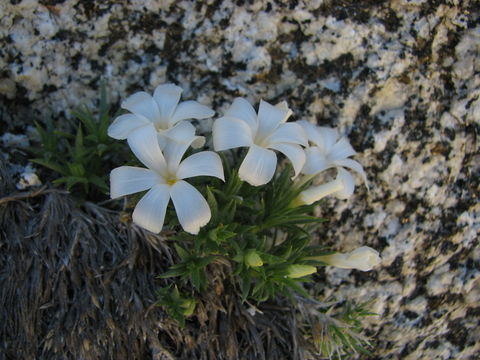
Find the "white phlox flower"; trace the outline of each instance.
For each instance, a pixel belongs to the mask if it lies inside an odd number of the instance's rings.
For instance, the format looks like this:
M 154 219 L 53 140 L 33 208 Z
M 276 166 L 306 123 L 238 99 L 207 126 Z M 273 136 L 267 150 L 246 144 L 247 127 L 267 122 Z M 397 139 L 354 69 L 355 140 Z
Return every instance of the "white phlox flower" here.
M 215 151 L 220 151 L 240 147 L 250 147 L 239 169 L 239 178 L 254 186 L 264 185 L 272 179 L 276 168 L 277 156 L 273 150 L 280 151 L 290 160 L 297 177 L 305 162 L 305 154 L 303 148 L 299 145 L 307 145 L 307 138 L 301 126 L 295 123 L 286 123 L 292 112 L 284 101 L 274 106 L 262 100 L 257 114 L 251 104 L 243 98 L 236 98 L 224 116 L 215 121 L 213 127 L 213 142 Z
M 184 180 L 196 176 L 213 176 L 224 180 L 223 167 L 219 156 L 215 152 L 209 151 L 198 152 L 182 160 L 183 155 L 195 138 L 189 126 L 183 126 L 182 130 L 184 135 L 182 142 L 169 140 L 165 143 L 164 150 L 160 149 L 156 133 L 152 127 L 144 126 L 132 131 L 128 137 L 128 144 L 135 155 L 147 168 L 124 166 L 112 170 L 110 177 L 110 185 L 111 199 L 141 191 L 150 190 L 140 199 L 133 212 L 133 221 L 138 225 L 154 233 L 158 233 L 162 230 L 167 206 L 171 198 L 180 223 L 184 230 L 192 234 L 197 234 L 202 226 L 206 225 L 211 217 L 211 212 L 207 202 L 198 190 Z
M 305 120 L 297 121 L 304 129 L 308 139 L 313 145 L 305 149 L 306 157 L 306 161 L 302 171 L 303 174 L 312 177 L 327 169 L 335 167 L 342 167 L 351 169 L 358 173 L 362 178 L 368 188 L 366 175 L 361 164 L 356 161 L 348 158 L 356 154 L 346 137 L 339 138 L 338 130 L 332 128 L 316 126 Z
M 356 249 L 349 253 L 335 253 L 330 255 L 318 256 L 308 258 L 308 259 L 317 260 L 325 263 L 332 266 L 345 269 L 355 269 L 363 271 L 368 271 L 380 264 L 381 260 L 378 251 L 366 246 L 361 247 Z
M 131 113 L 122 115 L 115 119 L 108 129 L 108 135 L 116 139 L 127 139 L 132 132 L 141 127 L 147 126 L 155 128 L 158 134 L 158 139 L 161 149 L 164 148 L 167 139 L 181 140 L 182 136 L 178 134 L 178 126 L 181 124 L 195 129 L 191 123 L 183 120 L 192 119 L 205 119 L 213 116 L 215 112 L 210 108 L 195 101 L 185 101 L 179 103 L 182 91 L 183 89 L 173 84 L 161 84 L 155 90 L 153 96 L 145 92 L 138 92 L 130 96 L 122 102 L 121 107 Z M 195 137 L 192 146 L 197 148 L 203 146 L 206 140 L 202 137 Z
M 313 145 L 305 149 L 306 159 L 304 166 L 301 171 L 304 176 L 299 183 L 300 185 L 305 183 L 312 179 L 322 172 L 333 167 L 337 169 L 337 175 L 336 179 L 324 184 L 311 187 L 301 193 L 294 202 L 295 205 L 305 204 L 309 205 L 329 195 L 333 195 L 340 199 L 346 199 L 353 194 L 355 187 L 355 181 L 352 175 L 343 168 L 348 168 L 360 174 L 368 190 L 366 175 L 361 164 L 354 160 L 348 158 L 356 153 L 355 152 L 345 136 L 340 138 L 337 130 L 332 128 L 316 126 L 304 120 L 298 122 L 303 128 L 309 140 Z
M 309 205 L 327 196 L 332 195 L 340 199 L 347 199 L 353 194 L 355 186 L 355 180 L 351 174 L 340 166 L 337 170 L 337 176 L 335 180 L 319 185 L 310 187 L 306 190 L 302 191 L 298 197 L 297 203 Z

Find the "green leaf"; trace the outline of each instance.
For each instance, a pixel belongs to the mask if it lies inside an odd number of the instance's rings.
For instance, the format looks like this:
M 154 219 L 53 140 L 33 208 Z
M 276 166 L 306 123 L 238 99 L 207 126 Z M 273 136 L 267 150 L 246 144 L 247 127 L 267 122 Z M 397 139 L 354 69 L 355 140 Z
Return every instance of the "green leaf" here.
M 300 284 L 292 279 L 288 278 L 284 278 L 283 280 L 286 285 L 301 295 L 306 298 L 310 298 L 310 296 Z
M 210 186 L 206 186 L 206 188 L 207 202 L 210 208 L 211 212 L 211 223 L 214 224 L 216 223 L 218 215 L 218 203 L 212 191 L 212 187 Z
M 218 244 L 220 244 L 225 241 L 238 235 L 234 232 L 229 230 L 231 226 L 227 226 L 221 225 L 213 229 L 208 232 L 208 238 Z
M 282 257 L 273 255 L 265 252 L 258 252 L 262 255 L 261 256 L 265 263 L 273 265 L 278 264 L 285 263 L 286 261 L 286 259 Z
M 70 174 L 74 177 L 84 177 L 84 176 L 86 173 L 84 166 L 80 163 L 73 163 L 71 164 L 67 164 Z
M 179 245 L 178 244 L 174 244 L 175 250 L 176 248 L 177 253 L 183 262 L 187 261 L 191 256 L 186 250 Z
M 250 292 L 251 287 L 252 283 L 250 279 L 246 278 L 241 278 L 240 281 L 240 287 L 242 292 L 241 299 L 242 304 L 247 298 Z
M 65 169 L 60 165 L 56 163 L 42 159 L 30 159 L 31 162 L 35 163 L 55 171 L 60 174 L 62 175 L 66 175 L 67 173 L 66 169 Z
M 191 275 L 191 282 L 193 286 L 197 289 L 201 289 L 203 287 L 202 285 L 202 281 L 199 269 L 195 269 L 191 272 L 190 277 Z
M 99 188 L 101 190 L 105 193 L 109 192 L 109 188 L 105 179 L 95 175 L 92 175 L 88 177 L 88 181 Z
M 184 267 L 173 268 L 175 267 L 173 265 L 171 268 L 162 274 L 158 275 L 157 278 L 159 278 L 164 279 L 173 277 L 182 276 L 188 274 L 188 273 Z

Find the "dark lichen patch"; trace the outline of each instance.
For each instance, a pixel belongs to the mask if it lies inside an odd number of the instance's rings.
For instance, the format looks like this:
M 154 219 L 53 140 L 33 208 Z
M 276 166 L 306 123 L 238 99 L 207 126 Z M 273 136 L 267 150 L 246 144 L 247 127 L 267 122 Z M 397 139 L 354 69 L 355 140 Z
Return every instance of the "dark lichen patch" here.
M 452 150 L 452 147 L 449 142 L 445 141 L 441 141 L 436 143 L 431 147 L 430 151 L 432 155 L 440 155 L 447 159 L 449 158 L 449 155 Z
M 453 304 L 457 304 L 465 302 L 462 294 L 458 294 L 445 292 L 445 293 L 439 295 L 433 296 L 428 296 L 427 298 L 429 311 L 436 310 L 440 308 L 441 307 L 447 307 Z
M 53 6 L 62 4 L 66 1 L 64 0 L 40 0 L 39 3 L 46 6 Z
M 367 272 L 358 270 L 352 270 L 352 273 L 354 280 L 356 286 L 361 286 L 365 284 L 366 283 L 377 282 L 378 280 L 378 272 L 374 270 L 368 271 Z
M 110 9 L 117 2 L 110 0 L 100 2 L 92 1 L 81 1 L 75 4 L 74 7 L 76 9 L 85 16 L 88 20 L 92 20 L 98 18 L 107 13 Z
M 432 133 L 428 123 L 427 118 L 426 109 L 417 105 L 414 109 L 410 110 L 405 110 L 405 126 L 407 127 L 406 132 L 408 133 L 407 138 L 408 141 L 422 141 L 426 142 L 432 137 Z
M 398 16 L 398 14 L 391 8 L 387 6 L 382 8 L 380 11 L 379 21 L 383 24 L 386 30 L 390 32 L 396 32 L 402 25 L 402 18 Z
M 371 108 L 366 104 L 362 104 L 358 112 L 354 121 L 356 126 L 353 128 L 349 134 L 350 143 L 356 151 L 363 151 L 369 148 L 374 148 L 375 140 L 373 136 L 374 132 L 372 121 L 372 117 L 370 115 Z
M 360 23 L 368 23 L 372 16 L 371 14 L 374 9 L 379 7 L 385 0 L 366 0 L 362 1 L 348 0 L 329 0 L 322 4 L 319 9 L 319 13 L 325 16 L 329 15 L 334 17 L 338 20 L 344 20 L 346 19 Z
M 419 314 L 415 312 L 408 310 L 407 310 L 403 312 L 403 317 L 404 315 L 407 319 L 412 320 L 417 319 L 419 316 Z
M 450 258 L 448 262 L 450 269 L 453 270 L 460 268 L 464 268 L 467 270 L 480 270 L 480 264 L 476 264 L 471 257 L 472 250 L 477 244 L 472 244 L 461 249 L 453 254 Z M 457 250 L 459 246 L 456 244 L 457 246 L 452 250 L 454 251 Z
M 269 71 L 267 72 L 257 74 L 248 82 L 251 84 L 258 82 L 262 82 L 275 84 L 279 82 L 283 73 L 283 65 L 286 55 L 278 46 L 272 46 L 267 49 L 272 61 Z M 246 70 L 246 63 L 243 70 Z
M 396 150 L 398 149 L 398 141 L 395 139 L 391 139 L 389 140 L 388 140 L 386 145 L 383 151 L 377 154 L 377 159 L 379 160 L 379 164 L 380 168 L 385 169 L 389 168 L 388 167 L 391 163 L 393 156 L 397 154 Z
M 403 358 L 404 357 L 416 350 L 421 343 L 423 342 L 424 338 L 424 336 L 421 336 L 415 341 L 410 342 L 405 345 L 399 355 Z
M 84 33 L 80 32 L 75 32 L 71 30 L 65 29 L 61 29 L 57 31 L 57 32 L 51 40 L 66 41 L 70 43 L 76 41 L 81 41 L 87 37 Z
M 403 264 L 404 264 L 403 257 L 399 255 L 399 256 L 396 257 L 390 266 L 386 267 L 386 271 L 393 277 L 396 277 L 403 273 L 402 272 Z
M 294 72 L 296 76 L 304 81 L 304 83 L 311 83 L 316 81 L 322 76 L 323 72 L 320 66 L 308 65 L 304 59 L 300 58 L 290 61 L 288 64 L 289 69 Z
M 468 329 L 463 326 L 463 319 L 459 318 L 451 321 L 448 324 L 448 328 L 449 332 L 447 334 L 446 339 L 451 343 L 457 346 L 462 350 L 464 349 L 467 344 L 468 336 Z
M 134 33 L 141 33 L 152 34 L 156 30 L 168 28 L 168 24 L 162 20 L 162 14 L 146 12 L 133 12 L 129 17 L 130 30 Z

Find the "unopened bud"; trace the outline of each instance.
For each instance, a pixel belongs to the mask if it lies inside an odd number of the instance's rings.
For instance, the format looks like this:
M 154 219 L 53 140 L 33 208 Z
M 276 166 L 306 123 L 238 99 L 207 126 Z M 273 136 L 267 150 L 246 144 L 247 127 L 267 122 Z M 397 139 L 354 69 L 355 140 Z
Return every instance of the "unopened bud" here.
M 244 261 L 245 259 L 245 264 L 251 267 L 259 267 L 263 265 L 263 262 L 261 258 L 255 250 L 249 250 L 245 256 Z
M 317 270 L 315 266 L 305 265 L 299 264 L 295 264 L 293 265 L 289 265 L 287 268 L 287 277 L 292 278 L 299 278 L 315 273 Z

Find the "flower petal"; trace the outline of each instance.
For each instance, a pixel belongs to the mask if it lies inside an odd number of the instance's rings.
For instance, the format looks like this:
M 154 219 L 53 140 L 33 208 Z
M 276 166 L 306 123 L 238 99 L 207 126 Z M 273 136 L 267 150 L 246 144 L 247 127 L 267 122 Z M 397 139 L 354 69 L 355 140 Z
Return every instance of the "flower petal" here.
M 205 145 L 206 141 L 206 140 L 204 136 L 195 136 L 193 141 L 191 144 L 192 148 L 197 149 L 201 148 Z
M 306 175 L 312 175 L 317 174 L 327 169 L 332 166 L 332 165 L 325 156 L 325 154 L 316 146 L 312 147 L 305 149 L 306 161 L 302 170 L 302 173 Z
M 126 99 L 122 102 L 121 107 L 146 120 L 155 123 L 159 122 L 160 113 L 157 104 L 150 94 L 144 92 L 137 92 Z
M 343 160 L 338 160 L 334 161 L 335 165 L 349 168 L 357 172 L 362 178 L 368 190 L 368 184 L 366 174 L 361 164 L 354 160 L 350 159 L 341 159 Z
M 284 123 L 279 126 L 268 138 L 267 140 L 269 144 L 281 143 L 285 143 L 300 144 L 307 147 L 308 140 L 304 131 L 302 127 L 295 123 Z
M 156 173 L 149 169 L 127 166 L 122 166 L 112 170 L 110 174 L 110 194 L 111 198 L 116 198 L 122 196 L 131 194 L 149 189 L 161 181 L 160 177 Z
M 178 168 L 176 175 L 178 179 L 183 179 L 198 176 L 212 176 L 224 180 L 223 168 L 221 160 L 218 154 L 214 152 L 210 151 L 204 151 L 192 155 L 182 161 Z
M 257 137 L 264 138 L 268 136 L 287 118 L 288 112 L 283 109 L 279 107 L 274 106 L 265 101 L 261 100 L 258 113 L 258 128 Z
M 355 181 L 353 177 L 349 172 L 342 168 L 337 168 L 338 173 L 337 175 L 337 179 L 341 180 L 343 185 L 343 187 L 341 190 L 334 193 L 334 196 L 338 198 L 339 199 L 346 199 L 350 197 L 353 193 L 355 188 Z
M 255 133 L 258 127 L 257 119 L 257 115 L 253 107 L 246 99 L 240 98 L 236 98 L 233 102 L 229 109 L 225 112 L 225 117 L 233 117 L 244 121 L 248 124 L 252 131 L 252 133 Z
M 304 165 L 306 160 L 306 156 L 304 150 L 298 145 L 294 144 L 280 143 L 269 147 L 276 150 L 281 152 L 289 159 L 293 166 L 295 173 L 294 177 L 298 176 Z
M 321 127 L 317 126 L 316 128 L 316 132 L 321 135 L 322 141 L 316 144 L 322 149 L 323 152 L 330 153 L 339 136 L 337 130 L 333 128 L 325 127 Z
M 180 103 L 176 108 L 172 116 L 169 120 L 170 126 L 182 120 L 191 119 L 203 119 L 212 117 L 216 113 L 212 109 L 195 101 L 186 101 Z
M 181 121 L 162 133 L 165 136 L 170 139 L 183 143 L 191 143 L 195 136 L 195 128 L 190 122 L 186 121 Z
M 220 151 L 233 148 L 246 146 L 250 146 L 253 142 L 252 135 L 252 131 L 245 121 L 235 118 L 223 117 L 216 120 L 214 123 L 212 131 L 213 135 L 213 142 L 215 151 Z
M 187 121 L 181 121 L 172 128 L 164 132 L 165 138 L 166 139 L 163 150 L 164 152 L 166 161 L 168 165 L 168 170 L 172 173 L 176 172 L 182 158 L 189 147 L 196 139 L 194 126 Z
M 321 151 L 325 153 L 329 152 L 337 140 L 338 136 L 337 130 L 332 128 L 322 127 L 317 126 L 305 120 L 301 120 L 296 122 L 302 126 L 308 138 L 308 140 L 314 144 L 321 149 Z
M 276 168 L 277 158 L 274 152 L 256 145 L 252 145 L 249 150 L 239 169 L 239 178 L 254 186 L 259 186 L 268 183 L 272 178 Z
M 157 133 L 153 125 L 149 126 L 144 126 L 133 131 L 127 138 L 128 143 L 132 151 L 141 162 L 150 169 L 155 170 L 160 173 L 164 172 L 166 168 L 165 159 L 160 148 L 157 137 Z
M 211 212 L 207 202 L 198 190 L 183 180 L 178 180 L 170 189 L 170 193 L 180 223 L 185 231 L 194 234 L 198 234 L 200 228 L 208 223 L 211 217 Z
M 155 89 L 153 97 L 158 105 L 159 110 L 161 119 L 163 126 L 168 126 L 170 118 L 172 117 L 179 101 L 183 90 L 179 87 L 173 84 L 161 84 Z
M 276 104 L 275 107 L 276 107 L 286 112 L 286 113 L 282 121 L 282 123 L 287 121 L 289 117 L 293 114 L 293 112 L 288 106 L 287 102 L 285 100 Z
M 132 114 L 124 114 L 117 117 L 109 127 L 108 130 L 108 135 L 115 139 L 122 140 L 127 138 L 129 133 L 138 128 L 142 126 L 150 124 L 151 122 L 146 120 L 144 117 L 140 117 L 136 115 Z
M 170 198 L 169 188 L 168 185 L 162 184 L 158 184 L 148 191 L 140 200 L 136 206 L 133 213 L 132 218 L 137 225 L 154 233 L 158 233 L 162 230 L 167 206 Z
M 356 154 L 355 150 L 353 149 L 348 140 L 344 137 L 343 137 L 335 143 L 331 148 L 330 152 L 329 153 L 329 157 L 332 161 L 337 160 L 344 159 L 348 157 Z

